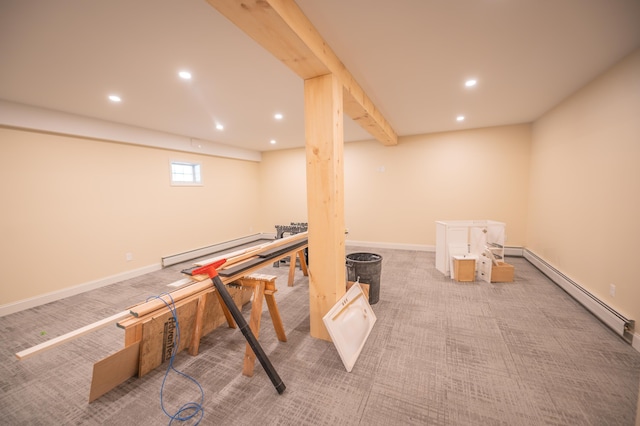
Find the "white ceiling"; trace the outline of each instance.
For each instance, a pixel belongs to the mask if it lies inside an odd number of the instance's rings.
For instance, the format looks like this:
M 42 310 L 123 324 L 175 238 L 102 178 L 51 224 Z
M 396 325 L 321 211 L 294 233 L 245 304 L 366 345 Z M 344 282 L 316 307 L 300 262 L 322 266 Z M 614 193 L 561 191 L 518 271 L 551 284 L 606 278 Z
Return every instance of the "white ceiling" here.
M 202 0 L 0 0 L 0 99 L 261 151 L 304 146 L 303 81 Z M 299 5 L 400 136 L 533 121 L 640 45 L 640 0 L 296 0 Z M 372 139 L 347 117 L 345 125 L 345 141 Z M 176 73 L 185 68 L 193 73 L 192 81 L 181 81 Z M 466 78 L 476 78 L 479 84 L 473 89 L 463 88 Z M 109 94 L 118 93 L 124 101 L 115 105 L 106 99 Z M 272 118 L 277 111 L 285 115 L 280 123 Z M 222 132 L 215 129 L 216 121 L 226 126 Z M 462 123 L 454 119 L 461 114 L 467 117 Z

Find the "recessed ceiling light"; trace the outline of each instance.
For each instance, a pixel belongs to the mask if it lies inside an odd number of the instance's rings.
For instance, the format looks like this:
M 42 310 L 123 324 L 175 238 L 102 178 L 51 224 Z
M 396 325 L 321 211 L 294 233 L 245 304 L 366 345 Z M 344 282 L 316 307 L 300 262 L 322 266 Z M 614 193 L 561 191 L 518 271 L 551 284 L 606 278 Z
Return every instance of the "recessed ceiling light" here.
M 216 129 L 219 130 L 223 130 L 224 128 L 224 126 L 222 124 L 218 123 L 216 125 Z
M 111 100 L 113 102 L 121 102 L 121 100 L 120 96 L 113 94 L 108 96 L 109 100 Z
M 187 80 L 191 79 L 192 77 L 191 73 L 187 71 L 180 71 L 179 74 L 180 78 Z
M 473 79 L 470 79 L 466 81 L 465 84 L 466 87 L 472 87 L 476 85 L 477 84 L 477 80 Z
M 274 116 L 275 119 L 277 120 L 281 120 L 283 118 L 283 114 L 279 113 L 276 113 Z
M 271 139 L 270 142 L 272 145 L 276 144 L 276 140 L 275 139 Z
M 460 115 L 456 117 L 456 120 L 459 122 L 464 121 L 465 117 L 461 115 Z

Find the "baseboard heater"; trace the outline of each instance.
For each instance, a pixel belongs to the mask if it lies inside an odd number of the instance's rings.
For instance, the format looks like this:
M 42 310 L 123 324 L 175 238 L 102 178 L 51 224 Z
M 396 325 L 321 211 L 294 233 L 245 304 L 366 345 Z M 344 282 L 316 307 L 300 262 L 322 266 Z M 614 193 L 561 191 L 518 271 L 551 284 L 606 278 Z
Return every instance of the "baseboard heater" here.
M 605 324 L 617 333 L 621 335 L 628 343 L 632 344 L 635 322 L 634 320 L 629 320 L 575 282 L 531 251 L 525 249 L 523 254 L 524 258 L 537 268 L 582 305 L 591 312 Z
M 272 235 L 257 233 L 251 235 L 235 239 L 180 253 L 162 257 L 162 266 L 165 267 L 191 260 L 225 250 L 264 239 L 273 239 Z

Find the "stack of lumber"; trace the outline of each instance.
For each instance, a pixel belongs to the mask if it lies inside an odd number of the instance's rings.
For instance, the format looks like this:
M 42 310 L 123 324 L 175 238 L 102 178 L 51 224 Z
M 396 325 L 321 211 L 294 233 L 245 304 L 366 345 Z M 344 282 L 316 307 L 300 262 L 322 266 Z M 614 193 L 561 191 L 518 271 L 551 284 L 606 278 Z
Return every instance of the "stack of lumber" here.
M 23 359 L 115 322 L 124 332 L 124 348 L 94 364 L 89 401 L 94 400 L 134 375 L 143 376 L 169 359 L 173 350 L 175 327 L 174 312 L 178 320 L 180 336 L 178 352 L 188 349 L 189 354 L 197 355 L 201 338 L 226 322 L 231 327 L 236 328 L 232 318 L 208 277 L 204 275 L 190 276 L 190 270 L 213 263 L 224 258 L 226 262 L 217 270 L 223 284 L 233 284 L 255 271 L 283 258 L 299 256 L 304 275 L 308 275 L 303 253 L 308 244 L 305 232 L 199 262 L 192 268 L 183 271 L 188 277 L 180 280 L 182 288 L 135 305 L 130 309 L 16 354 L 19 359 Z M 250 301 L 252 290 L 238 285 L 227 288 L 238 308 Z M 292 285 L 296 261 L 292 261 L 289 276 L 289 285 Z

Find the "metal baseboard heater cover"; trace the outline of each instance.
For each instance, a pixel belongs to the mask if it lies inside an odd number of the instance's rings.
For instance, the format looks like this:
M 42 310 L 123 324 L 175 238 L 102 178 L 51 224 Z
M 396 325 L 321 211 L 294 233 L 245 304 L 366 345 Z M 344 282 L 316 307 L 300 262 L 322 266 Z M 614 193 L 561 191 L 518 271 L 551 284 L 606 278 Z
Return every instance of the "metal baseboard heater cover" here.
M 632 344 L 634 332 L 635 321 L 628 319 L 555 268 L 534 253 L 526 249 L 524 251 L 524 258 L 537 268 L 588 310 L 592 313 L 610 328 L 623 337 L 628 343 Z

